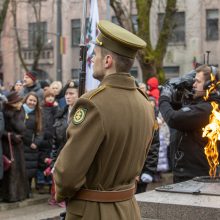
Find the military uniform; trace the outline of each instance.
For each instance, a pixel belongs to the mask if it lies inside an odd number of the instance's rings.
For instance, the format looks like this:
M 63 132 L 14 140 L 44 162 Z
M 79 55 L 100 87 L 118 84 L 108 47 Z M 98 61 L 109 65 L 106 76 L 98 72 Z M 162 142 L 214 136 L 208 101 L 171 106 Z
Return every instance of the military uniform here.
M 67 142 L 60 154 L 55 165 L 54 175 L 56 186 L 56 198 L 58 201 L 67 200 L 67 220 L 137 220 L 141 218 L 138 206 L 133 195 L 128 199 L 121 201 L 101 202 L 79 199 L 78 194 L 79 190 L 84 189 L 95 190 L 99 192 L 120 192 L 132 188 L 135 183 L 135 179 L 141 172 L 154 129 L 154 113 L 151 105 L 136 87 L 134 79 L 127 73 L 115 73 L 105 77 L 98 88 L 80 97 L 73 109 L 71 122 L 67 131 Z

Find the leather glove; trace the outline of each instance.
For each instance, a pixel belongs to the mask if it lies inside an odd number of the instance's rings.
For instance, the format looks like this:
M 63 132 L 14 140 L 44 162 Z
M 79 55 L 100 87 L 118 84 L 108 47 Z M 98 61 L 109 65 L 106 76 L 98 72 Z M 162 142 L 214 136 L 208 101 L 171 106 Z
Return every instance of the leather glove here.
M 172 101 L 173 89 L 170 85 L 165 85 L 167 86 L 163 86 L 160 93 L 160 96 L 164 96 L 168 97 L 170 102 Z
M 146 173 L 143 173 L 141 176 L 141 178 L 142 182 L 147 183 L 149 183 L 153 181 L 153 177 L 150 175 Z

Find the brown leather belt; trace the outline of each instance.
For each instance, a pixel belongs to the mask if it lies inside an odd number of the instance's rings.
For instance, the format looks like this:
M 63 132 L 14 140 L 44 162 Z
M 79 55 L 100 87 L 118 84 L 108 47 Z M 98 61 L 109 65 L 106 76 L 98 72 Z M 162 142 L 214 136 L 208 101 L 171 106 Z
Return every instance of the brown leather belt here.
M 132 198 L 135 193 L 135 186 L 132 187 L 132 188 L 124 190 L 116 191 L 101 191 L 86 189 L 81 189 L 79 190 L 74 198 L 74 199 L 90 201 L 99 202 L 118 202 L 128 200 Z

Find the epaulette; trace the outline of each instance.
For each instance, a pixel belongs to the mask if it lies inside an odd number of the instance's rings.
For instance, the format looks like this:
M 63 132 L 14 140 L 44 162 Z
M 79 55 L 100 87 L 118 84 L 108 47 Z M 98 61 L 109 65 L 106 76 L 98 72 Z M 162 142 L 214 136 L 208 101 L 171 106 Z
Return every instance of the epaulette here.
M 140 88 L 137 88 L 137 89 L 149 102 L 149 98 L 148 95 L 143 92 Z
M 96 89 L 90 94 L 89 93 L 88 99 L 90 100 L 91 99 L 96 95 L 105 89 L 107 87 L 104 85 L 102 86 L 101 86 Z

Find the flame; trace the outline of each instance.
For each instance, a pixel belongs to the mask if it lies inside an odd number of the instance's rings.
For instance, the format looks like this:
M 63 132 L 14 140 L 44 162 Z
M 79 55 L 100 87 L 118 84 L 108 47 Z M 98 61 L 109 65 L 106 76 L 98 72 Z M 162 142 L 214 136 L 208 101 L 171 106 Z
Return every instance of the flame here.
M 203 127 L 203 132 L 202 137 L 206 137 L 208 138 L 208 142 L 204 149 L 205 153 L 206 156 L 210 167 L 209 174 L 212 178 L 216 176 L 216 171 L 218 164 L 219 166 L 218 155 L 218 150 L 217 141 L 220 140 L 220 111 L 217 103 L 215 102 L 211 102 L 211 104 L 213 108 L 211 113 L 209 117 L 209 123 L 204 129 Z M 204 97 L 205 100 L 208 100 L 209 97 L 212 92 L 216 90 L 216 88 L 220 83 L 220 81 L 216 82 L 215 75 L 211 73 L 211 84 L 210 88 L 206 90 L 206 94 Z
M 206 137 L 208 138 L 208 142 L 204 149 L 205 150 L 205 154 L 206 156 L 210 167 L 209 174 L 211 177 L 215 177 L 216 175 L 216 169 L 219 163 L 218 158 L 218 152 L 217 141 L 220 140 L 220 112 L 218 106 L 218 104 L 214 102 L 211 102 L 212 108 L 213 106 L 212 112 L 209 118 L 209 123 L 204 129 L 203 127 L 203 132 L 202 137 Z
M 216 87 L 215 83 L 214 85 L 215 79 L 215 75 L 211 73 L 210 77 L 211 75 L 211 81 L 212 83 L 209 89 L 206 90 L 206 94 L 204 98 L 206 101 L 209 97 L 209 96 L 211 93 Z

